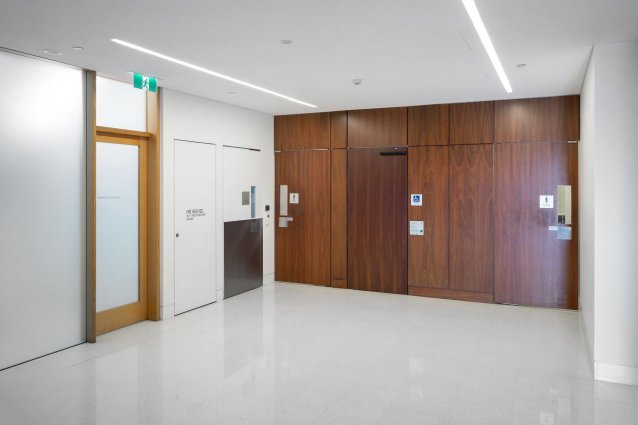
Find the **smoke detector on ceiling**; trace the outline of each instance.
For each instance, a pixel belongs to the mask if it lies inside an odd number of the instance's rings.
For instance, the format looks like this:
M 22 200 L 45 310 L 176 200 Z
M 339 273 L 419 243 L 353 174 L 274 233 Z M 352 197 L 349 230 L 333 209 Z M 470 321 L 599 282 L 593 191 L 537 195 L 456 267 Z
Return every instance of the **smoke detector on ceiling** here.
M 355 86 L 357 86 L 361 84 L 363 80 L 356 78 L 358 79 L 353 79 L 352 82 Z

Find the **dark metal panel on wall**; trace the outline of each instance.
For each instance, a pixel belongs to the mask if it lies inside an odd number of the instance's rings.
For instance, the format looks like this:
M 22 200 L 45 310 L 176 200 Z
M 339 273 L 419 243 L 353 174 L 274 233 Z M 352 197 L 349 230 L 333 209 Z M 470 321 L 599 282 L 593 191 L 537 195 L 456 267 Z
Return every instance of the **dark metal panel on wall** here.
M 255 289 L 263 285 L 263 266 L 262 253 L 263 247 L 262 230 L 262 218 L 245 220 L 224 222 L 224 299 Z

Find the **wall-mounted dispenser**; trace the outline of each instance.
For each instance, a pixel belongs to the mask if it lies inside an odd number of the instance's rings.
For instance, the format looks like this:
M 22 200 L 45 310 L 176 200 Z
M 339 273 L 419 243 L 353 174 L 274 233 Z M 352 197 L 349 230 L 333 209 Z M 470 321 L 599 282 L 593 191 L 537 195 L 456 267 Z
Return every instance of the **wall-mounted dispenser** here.
M 558 225 L 557 230 L 557 238 L 560 240 L 572 240 L 572 231 L 571 227 L 572 223 L 572 194 L 571 185 L 557 185 L 557 221 Z

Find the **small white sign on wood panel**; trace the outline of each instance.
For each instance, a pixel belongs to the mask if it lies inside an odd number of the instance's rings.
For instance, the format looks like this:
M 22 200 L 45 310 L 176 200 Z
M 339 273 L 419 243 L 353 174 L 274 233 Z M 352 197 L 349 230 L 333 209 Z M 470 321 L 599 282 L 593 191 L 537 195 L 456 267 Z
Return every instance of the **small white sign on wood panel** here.
M 554 196 L 552 195 L 540 195 L 540 208 L 543 209 L 553 209 L 554 207 Z
M 421 236 L 425 235 L 424 234 L 424 221 L 410 221 L 410 235 Z

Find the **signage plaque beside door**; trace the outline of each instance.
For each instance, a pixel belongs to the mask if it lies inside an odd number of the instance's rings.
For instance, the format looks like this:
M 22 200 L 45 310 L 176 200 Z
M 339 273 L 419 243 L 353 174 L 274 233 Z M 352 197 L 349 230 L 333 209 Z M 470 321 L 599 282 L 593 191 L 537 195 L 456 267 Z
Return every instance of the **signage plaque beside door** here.
M 422 206 L 423 200 L 422 194 L 411 194 L 410 196 L 411 202 L 411 206 Z

